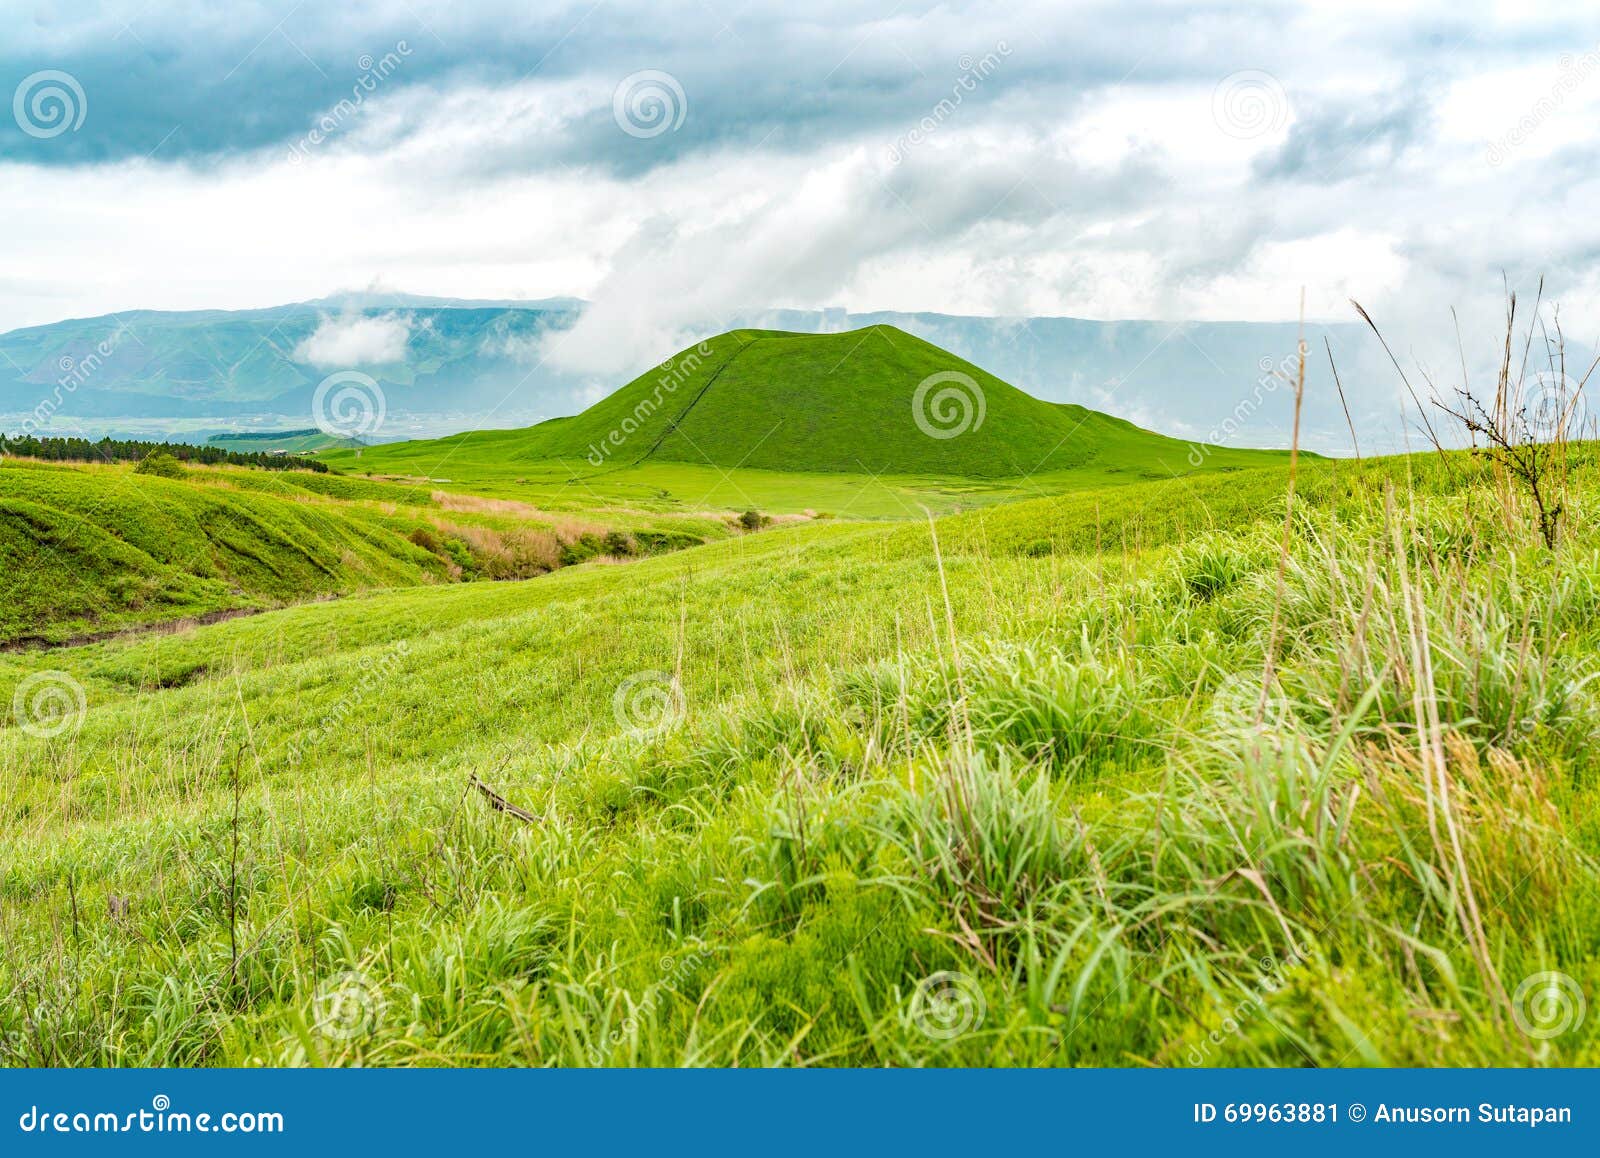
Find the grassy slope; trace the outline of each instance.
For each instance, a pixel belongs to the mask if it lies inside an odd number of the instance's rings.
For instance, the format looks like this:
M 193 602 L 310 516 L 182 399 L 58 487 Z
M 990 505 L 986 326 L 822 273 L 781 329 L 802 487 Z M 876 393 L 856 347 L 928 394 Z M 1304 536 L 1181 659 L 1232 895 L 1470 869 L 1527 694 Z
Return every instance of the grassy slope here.
M 435 440 L 325 453 L 325 460 L 345 470 L 450 479 L 451 484 L 501 495 L 534 495 L 541 504 L 625 501 L 686 508 L 754 506 L 772 510 L 826 509 L 863 517 L 917 515 L 922 505 L 940 511 L 1123 481 L 1191 474 L 1190 444 L 1139 429 L 1130 423 L 1082 407 L 1039 401 L 946 351 L 887 325 L 839 334 L 813 335 L 753 330 L 732 331 L 680 352 L 580 414 L 525 430 L 480 432 Z M 984 417 L 954 438 L 932 438 L 916 423 L 913 402 L 919 383 L 940 372 L 964 373 L 983 393 Z M 1215 449 L 1202 464 L 1205 469 L 1240 468 L 1284 461 L 1282 453 Z
M 1519 1033 L 1510 996 L 1521 978 L 1551 968 L 1600 984 L 1593 691 L 1580 677 L 1595 655 L 1600 566 L 1592 464 L 1572 505 L 1578 537 L 1553 564 L 1519 534 L 1495 530 L 1493 493 L 1474 464 L 1312 465 L 1279 603 L 1282 472 L 1258 471 L 1068 495 L 943 519 L 939 566 L 925 526 L 815 522 L 618 568 L 578 567 L 532 584 L 437 587 L 297 608 L 169 637 L 0 660 L 0 701 L 26 675 L 54 668 L 86 689 L 83 726 L 47 740 L 0 728 L 0 896 L 7 908 L 0 971 L 0 1040 L 12 1061 L 99 1063 L 365 1062 L 1027 1064 L 1596 1063 L 1600 1046 L 1594 1021 L 1549 1041 Z M 1414 754 L 1418 680 L 1441 705 L 1460 852 L 1440 843 Z M 463 789 L 475 773 L 539 816 L 522 826 Z M 1258 726 L 1259 682 L 1269 639 L 1278 639 L 1277 676 Z M 349 1032 L 320 1023 L 335 995 L 361 1010 Z M 1461 898 L 1469 884 L 1483 913 L 1480 937 Z M 236 776 L 241 855 L 231 861 Z M 83 916 L 72 937 L 67 879 Z M 1384 484 L 1403 486 L 1387 517 Z
M 216 435 L 207 439 L 207 445 L 245 453 L 269 453 L 275 451 L 297 454 L 351 446 L 351 440 L 328 434 L 316 429 L 305 430 L 270 432 L 242 432 L 226 435 Z
M 21 640 L 51 642 L 228 611 L 266 607 L 378 588 L 441 582 L 463 577 L 514 577 L 541 573 L 572 560 L 602 553 L 608 529 L 625 532 L 629 549 L 641 553 L 706 541 L 730 533 L 721 521 L 610 512 L 577 524 L 530 508 L 495 509 L 494 505 L 361 479 L 319 474 L 235 469 L 194 469 L 179 481 L 135 473 L 131 467 L 47 465 L 8 460 L 0 469 L 0 644 Z

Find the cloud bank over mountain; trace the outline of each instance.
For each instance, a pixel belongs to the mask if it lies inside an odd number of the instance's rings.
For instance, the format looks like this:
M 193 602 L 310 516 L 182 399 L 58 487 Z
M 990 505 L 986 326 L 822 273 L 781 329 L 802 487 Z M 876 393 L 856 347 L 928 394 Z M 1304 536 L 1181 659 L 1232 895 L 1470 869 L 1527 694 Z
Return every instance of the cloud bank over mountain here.
M 1453 306 L 1469 347 L 1490 346 L 1499 319 L 1501 274 L 1529 291 L 1542 274 L 1577 346 L 1592 348 L 1600 293 L 1600 219 L 1586 211 L 1600 193 L 1600 43 L 1580 12 L 1435 3 L 1340 6 L 1289 3 L 919 4 L 866 16 L 854 5 L 555 3 L 303 5 L 275 0 L 224 13 L 202 3 L 36 2 L 0 42 L 0 74 L 14 90 L 13 117 L 0 119 L 0 208 L 13 223 L 0 290 L 0 329 L 141 308 L 250 308 L 370 285 L 481 300 L 584 296 L 591 304 L 571 331 L 510 335 L 515 351 L 583 382 L 612 382 L 722 320 L 770 308 L 874 310 L 1030 318 L 1286 321 L 1297 317 L 1302 287 L 1312 320 L 1351 320 L 1350 296 L 1372 307 L 1401 351 L 1437 366 L 1454 360 Z M 316 365 L 395 349 L 396 329 L 365 320 L 306 339 Z

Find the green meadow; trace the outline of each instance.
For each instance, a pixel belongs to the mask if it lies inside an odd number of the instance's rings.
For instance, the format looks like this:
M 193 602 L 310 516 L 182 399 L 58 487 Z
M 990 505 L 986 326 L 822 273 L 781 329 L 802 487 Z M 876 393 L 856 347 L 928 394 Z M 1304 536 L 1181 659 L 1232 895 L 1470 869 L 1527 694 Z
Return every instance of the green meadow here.
M 1496 483 L 1475 461 L 1314 464 L 1304 470 L 1283 556 L 1285 472 L 1272 469 L 1042 499 L 916 523 L 821 521 L 774 529 L 622 566 L 583 565 L 523 583 L 440 585 L 303 606 L 187 632 L 6 658 L 3 692 L 80 687 L 87 710 L 54 736 L 0 731 L 7 1061 L 38 1064 L 1118 1064 L 1581 1064 L 1597 1058 L 1591 1027 L 1545 1039 L 1522 984 L 1556 970 L 1592 987 L 1597 936 L 1593 677 L 1600 546 L 1587 518 L 1557 556 L 1498 518 Z M 1575 472 L 1575 509 L 1593 505 L 1594 465 Z
M 248 598 L 257 615 L 0 656 L 0 1062 L 15 1065 L 1141 1066 L 1594 1065 L 1600 1037 L 1581 1005 L 1600 980 L 1600 835 L 1595 720 L 1600 717 L 1600 456 L 1581 444 L 1564 451 L 1562 540 L 1547 549 L 1522 495 L 1492 461 L 1460 452 L 1364 461 L 1231 452 L 1189 461 L 1189 447 L 1101 416 L 1051 426 L 1060 410 L 957 365 L 984 393 L 986 420 L 951 438 L 907 434 L 910 386 L 953 365 L 891 335 L 833 335 L 792 363 L 766 361 L 794 338 L 744 332 L 719 339 L 596 469 L 585 456 L 660 386 L 660 367 L 585 414 L 527 430 L 326 453 L 339 474 L 267 481 L 241 469 L 160 479 L 117 468 L 0 467 L 10 553 L 40 575 L 12 620 L 89 634 L 94 607 L 65 617 L 50 600 L 74 573 L 103 594 L 130 573 L 186 612 Z M 522 527 L 561 537 L 558 513 L 593 524 L 600 551 L 529 578 L 450 562 L 442 525 L 480 528 L 479 552 Z M 759 450 L 758 417 L 785 413 L 771 377 L 787 364 L 845 413 L 779 434 L 787 471 Z M 846 337 L 878 351 L 859 381 L 828 383 Z M 49 563 L 46 537 L 93 531 L 99 557 Z M 694 535 L 632 552 L 605 549 L 606 535 Z M 255 531 L 216 532 L 227 503 L 247 508 Z M 988 432 L 1027 450 L 1010 458 L 969 439 Z M 112 623 L 154 622 L 121 602 Z

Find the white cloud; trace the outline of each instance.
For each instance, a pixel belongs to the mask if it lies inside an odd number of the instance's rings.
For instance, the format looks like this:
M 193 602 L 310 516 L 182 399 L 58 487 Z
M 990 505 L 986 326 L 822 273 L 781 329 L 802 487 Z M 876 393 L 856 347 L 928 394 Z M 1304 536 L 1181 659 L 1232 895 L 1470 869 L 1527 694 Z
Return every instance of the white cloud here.
M 323 318 L 316 330 L 296 347 L 293 354 L 295 360 L 322 368 L 339 367 L 345 368 L 399 363 L 404 361 L 411 328 L 410 320 L 403 315 L 392 313 L 379 316 L 352 314 Z
M 143 160 L 58 167 L 0 162 L 0 214 L 28 226 L 10 233 L 0 289 L 0 329 L 123 310 L 259 307 L 319 297 L 336 287 L 381 283 L 415 293 L 476 298 L 583 296 L 595 303 L 578 328 L 532 352 L 509 338 L 503 352 L 616 383 L 734 314 L 784 306 L 1122 318 L 1293 319 L 1304 284 L 1310 316 L 1349 320 L 1348 295 L 1385 317 L 1450 334 L 1450 306 L 1497 305 L 1500 269 L 1526 289 L 1544 272 L 1582 342 L 1592 341 L 1600 225 L 1587 208 L 1600 188 L 1592 158 L 1600 146 L 1600 72 L 1562 93 L 1498 167 L 1484 155 L 1562 82 L 1564 51 L 1583 57 L 1594 37 L 1502 5 L 1466 24 L 1449 7 L 1363 0 L 1365 11 L 1285 4 L 1276 18 L 1254 7 L 1198 6 L 1176 23 L 1161 4 L 1134 4 L 1126 17 L 1067 5 L 940 6 L 882 23 L 845 4 L 826 3 L 827 21 L 794 18 L 781 8 L 720 13 L 710 31 L 657 18 L 635 38 L 583 26 L 543 70 L 432 67 L 439 43 L 416 31 L 417 52 L 335 140 L 292 166 L 283 143 L 188 164 Z M 683 132 L 641 142 L 612 124 L 611 93 L 622 74 L 647 65 L 676 72 L 689 96 Z M 1259 68 L 1277 72 L 1289 109 L 1272 133 L 1240 139 L 1214 123 L 1214 94 L 1223 77 Z M 331 318 L 295 355 L 336 367 L 395 358 L 405 345 L 404 319 Z M 897 166 L 885 154 L 937 95 L 949 92 L 961 53 L 983 53 L 1003 38 L 1012 49 L 997 72 Z M 1387 105 L 1396 92 L 1415 97 L 1416 117 L 1368 165 L 1366 123 L 1337 113 Z M 528 19 L 507 5 L 484 25 L 514 41 Z M 1267 165 L 1293 135 L 1305 146 L 1302 167 Z M 913 91 L 903 124 L 900 105 L 873 102 Z

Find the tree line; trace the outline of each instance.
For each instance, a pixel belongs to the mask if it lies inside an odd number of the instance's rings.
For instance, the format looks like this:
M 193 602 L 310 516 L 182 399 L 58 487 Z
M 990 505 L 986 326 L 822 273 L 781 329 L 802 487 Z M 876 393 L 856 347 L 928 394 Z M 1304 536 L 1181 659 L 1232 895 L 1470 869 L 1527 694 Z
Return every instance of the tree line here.
M 239 452 L 220 447 L 139 440 L 103 438 L 97 441 L 74 437 L 0 436 L 0 454 L 54 461 L 103 462 L 140 461 L 155 452 L 166 452 L 184 464 L 254 466 L 270 470 L 301 469 L 325 474 L 329 469 L 324 463 L 301 455 L 260 452 Z

